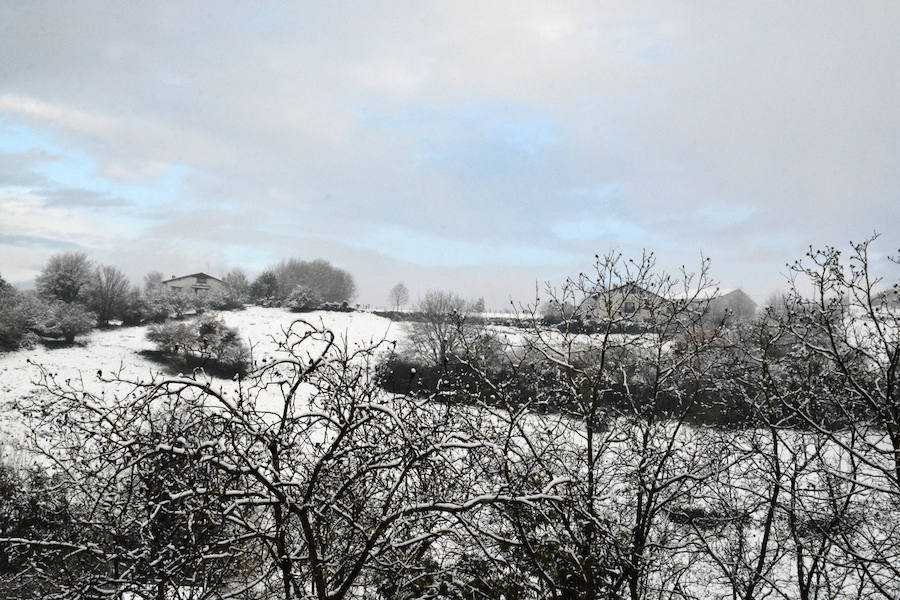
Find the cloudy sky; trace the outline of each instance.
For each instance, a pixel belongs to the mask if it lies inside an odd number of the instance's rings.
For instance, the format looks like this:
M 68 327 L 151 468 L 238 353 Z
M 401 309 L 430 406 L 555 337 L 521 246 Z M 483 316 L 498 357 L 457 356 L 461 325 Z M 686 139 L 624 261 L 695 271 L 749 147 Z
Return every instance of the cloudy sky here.
M 556 280 L 588 268 L 596 252 L 655 250 L 664 268 L 697 263 L 701 252 L 711 257 L 715 277 L 726 287 L 742 286 L 759 300 L 780 286 L 786 262 L 800 257 L 809 244 L 845 245 L 879 231 L 879 252 L 897 251 L 900 241 L 900 4 L 893 2 L 723 3 L 493 2 L 213 3 L 1 2 L 0 7 L 0 274 L 11 282 L 28 283 L 51 254 L 75 249 L 123 269 L 136 280 L 153 268 L 171 274 L 240 266 L 253 274 L 282 257 L 325 258 L 356 276 L 360 301 L 384 305 L 389 287 L 404 280 L 415 298 L 435 286 L 486 298 L 490 306 L 533 296 L 535 281 Z

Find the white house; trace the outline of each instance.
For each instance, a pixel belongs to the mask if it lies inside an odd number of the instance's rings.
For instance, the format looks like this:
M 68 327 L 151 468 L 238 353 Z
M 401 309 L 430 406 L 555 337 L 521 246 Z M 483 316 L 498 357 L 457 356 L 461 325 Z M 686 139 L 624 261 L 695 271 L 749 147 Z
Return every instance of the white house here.
M 205 294 L 215 291 L 224 291 L 226 284 L 219 279 L 202 272 L 178 277 L 172 276 L 172 278 L 161 282 L 162 285 L 173 292 L 186 292 L 194 294 Z
M 704 322 L 720 322 L 727 316 L 732 323 L 752 318 L 756 311 L 756 303 L 740 289 L 726 289 L 712 288 L 698 292 L 692 290 L 685 294 L 681 293 L 667 294 L 667 298 L 633 284 L 629 283 L 604 291 L 599 291 L 586 298 L 579 313 L 590 319 L 603 321 L 613 319 L 623 319 L 634 322 L 647 322 L 655 318 L 664 318 L 676 312 L 678 302 L 689 301 L 696 309 L 705 311 L 702 317 Z
M 669 301 L 653 292 L 640 287 L 631 282 L 608 290 L 599 290 L 584 300 L 578 312 L 587 319 L 604 321 L 612 319 L 623 319 L 634 322 L 646 322 L 651 320 L 654 316 L 658 317 L 671 306 Z

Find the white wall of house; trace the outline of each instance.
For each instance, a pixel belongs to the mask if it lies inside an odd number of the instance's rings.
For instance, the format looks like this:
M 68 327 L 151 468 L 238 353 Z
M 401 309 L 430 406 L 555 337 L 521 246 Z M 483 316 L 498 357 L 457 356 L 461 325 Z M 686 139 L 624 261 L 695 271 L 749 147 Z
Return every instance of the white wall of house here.
M 665 300 L 653 293 L 634 286 L 622 286 L 622 287 L 606 291 L 601 291 L 585 301 L 583 313 L 588 319 L 603 321 L 614 319 L 623 319 L 635 322 L 645 322 L 652 319 L 654 312 L 659 312 L 662 306 L 666 304 Z
M 204 274 L 194 274 L 186 276 L 174 278 L 162 282 L 162 285 L 174 292 L 186 292 L 190 294 L 203 294 L 220 291 L 224 291 L 225 285 L 221 280 Z

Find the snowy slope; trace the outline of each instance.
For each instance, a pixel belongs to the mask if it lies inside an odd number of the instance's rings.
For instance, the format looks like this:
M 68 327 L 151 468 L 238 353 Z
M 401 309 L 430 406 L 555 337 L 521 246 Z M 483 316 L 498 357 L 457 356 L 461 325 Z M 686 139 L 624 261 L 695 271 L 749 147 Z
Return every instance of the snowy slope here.
M 78 339 L 79 344 L 71 347 L 53 348 L 37 347 L 33 349 L 0 354 L 0 440 L 17 429 L 8 407 L 11 401 L 34 392 L 38 369 L 30 362 L 40 364 L 57 375 L 58 381 L 82 376 L 86 389 L 97 392 L 108 387 L 96 382 L 96 374 L 99 369 L 106 374 L 122 369 L 124 374 L 132 378 L 146 378 L 160 371 L 160 365 L 140 356 L 139 351 L 153 349 L 154 345 L 146 339 L 147 326 L 95 330 L 88 336 Z M 346 342 L 350 349 L 355 345 L 365 345 L 383 340 L 394 341 L 402 336 L 402 329 L 385 318 L 362 312 L 345 313 L 320 311 L 300 314 L 277 308 L 251 307 L 242 311 L 230 311 L 218 313 L 228 325 L 238 329 L 244 342 L 252 346 L 255 360 L 271 357 L 275 350 L 273 338 L 283 337 L 280 332 L 299 317 L 315 325 L 322 325 L 332 330 L 340 343 Z

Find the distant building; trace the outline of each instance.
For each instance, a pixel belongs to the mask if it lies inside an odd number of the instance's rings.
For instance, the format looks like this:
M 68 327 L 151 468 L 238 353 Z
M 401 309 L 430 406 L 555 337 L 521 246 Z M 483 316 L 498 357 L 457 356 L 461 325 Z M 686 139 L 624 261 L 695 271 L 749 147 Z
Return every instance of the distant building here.
M 585 300 L 579 311 L 580 315 L 588 320 L 605 321 L 622 319 L 638 323 L 648 322 L 679 310 L 677 304 L 686 300 L 703 313 L 703 322 L 721 322 L 725 319 L 732 323 L 746 320 L 756 315 L 757 305 L 749 296 L 740 289 L 724 290 L 712 289 L 698 293 L 690 293 L 686 296 L 680 295 L 667 298 L 633 284 L 624 284 L 606 291 L 595 293 Z
M 652 292 L 633 284 L 624 284 L 609 290 L 593 294 L 582 303 L 580 314 L 589 320 L 604 321 L 623 319 L 635 322 L 646 322 L 652 320 L 653 315 L 660 316 L 660 310 L 671 305 L 668 300 Z
M 728 291 L 720 289 L 718 294 L 710 300 L 704 320 L 708 322 L 721 322 L 727 318 L 728 322 L 732 323 L 745 321 L 750 319 L 757 313 L 757 304 L 744 292 L 739 288 Z
M 161 285 L 173 292 L 185 292 L 193 294 L 205 294 L 215 291 L 224 291 L 226 284 L 219 279 L 202 272 L 178 277 L 172 276 L 172 278 L 161 282 Z
M 900 289 L 893 287 L 880 293 L 873 300 L 873 304 L 876 306 L 883 305 L 889 308 L 900 308 Z

